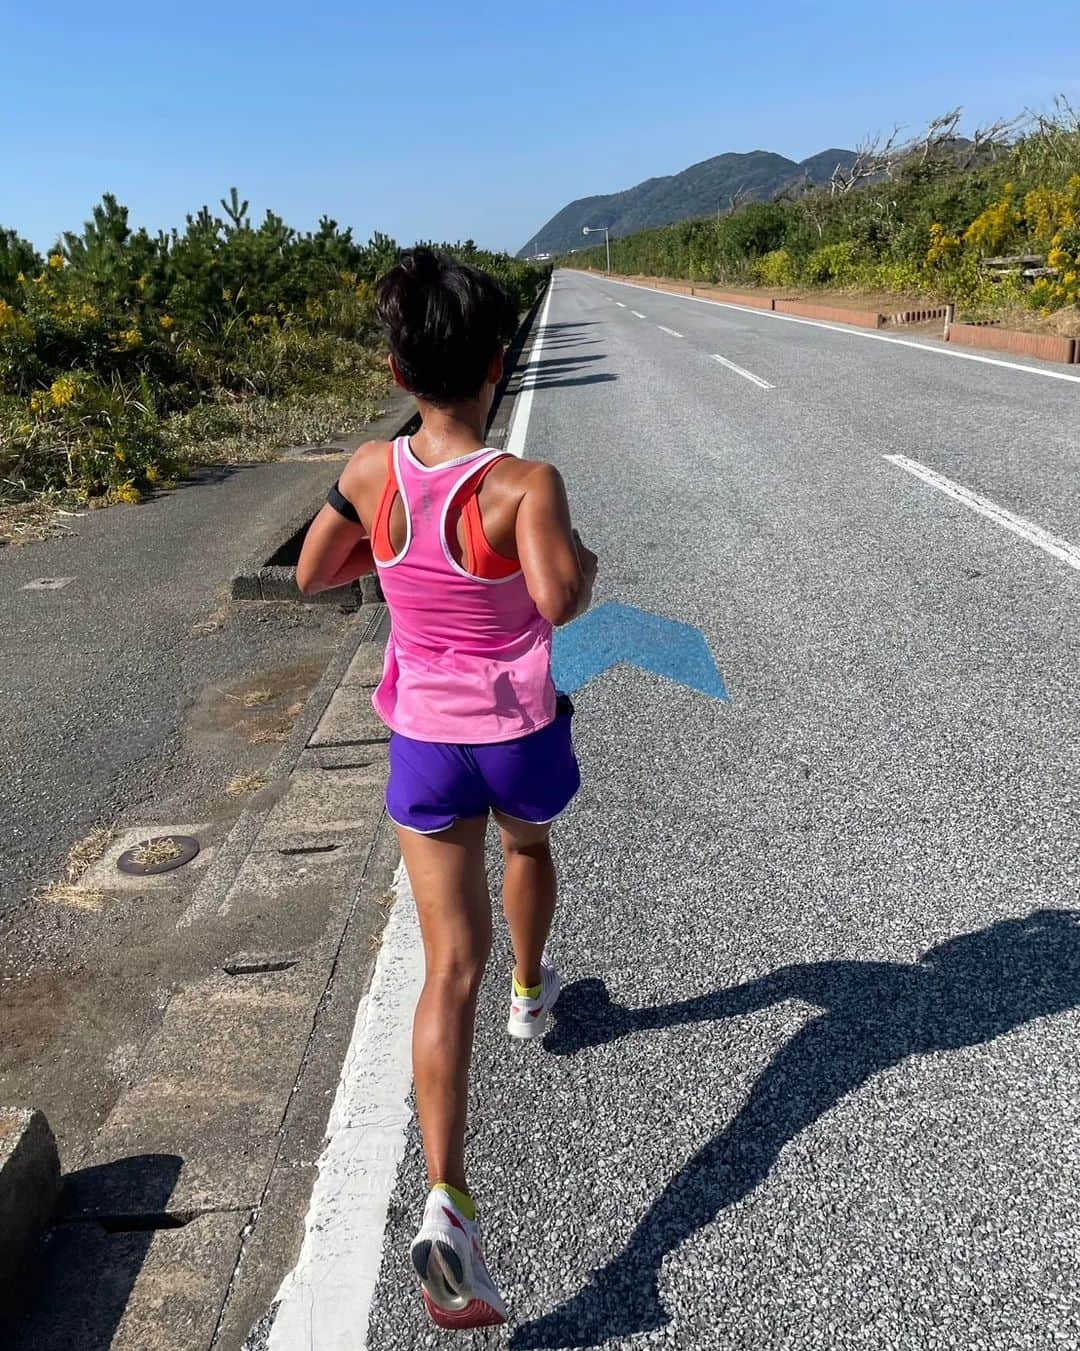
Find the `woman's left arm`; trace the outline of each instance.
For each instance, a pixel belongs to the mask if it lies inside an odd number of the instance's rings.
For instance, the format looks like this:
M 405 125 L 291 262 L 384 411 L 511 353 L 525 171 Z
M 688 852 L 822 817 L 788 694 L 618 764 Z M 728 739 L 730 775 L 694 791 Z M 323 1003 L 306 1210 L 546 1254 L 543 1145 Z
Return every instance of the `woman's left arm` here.
M 375 570 L 368 529 L 364 525 L 356 503 L 368 501 L 384 479 L 388 445 L 371 442 L 360 447 L 345 467 L 336 485 L 331 490 L 326 504 L 311 523 L 303 544 L 296 571 L 297 586 L 305 594 L 314 594 L 347 584 Z
M 370 540 L 362 523 L 349 520 L 328 503 L 313 520 L 305 537 L 296 571 L 297 586 L 303 594 L 311 595 L 346 584 L 375 570 Z

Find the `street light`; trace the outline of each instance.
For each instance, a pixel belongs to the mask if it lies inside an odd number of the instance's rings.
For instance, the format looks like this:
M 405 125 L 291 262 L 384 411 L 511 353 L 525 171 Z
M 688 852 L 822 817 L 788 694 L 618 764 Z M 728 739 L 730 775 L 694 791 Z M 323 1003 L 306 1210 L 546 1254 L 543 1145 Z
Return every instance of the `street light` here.
M 611 270 L 610 250 L 609 227 L 583 227 L 583 235 L 587 236 L 591 233 L 603 231 L 605 235 L 605 240 L 607 256 L 607 273 L 610 274 Z

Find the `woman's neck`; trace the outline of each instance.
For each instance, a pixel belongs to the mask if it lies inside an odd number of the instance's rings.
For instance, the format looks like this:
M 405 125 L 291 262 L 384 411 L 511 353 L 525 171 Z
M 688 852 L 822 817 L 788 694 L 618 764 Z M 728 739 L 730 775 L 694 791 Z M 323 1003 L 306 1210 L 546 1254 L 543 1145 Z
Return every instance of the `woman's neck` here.
M 486 446 L 485 434 L 488 410 L 478 400 L 448 408 L 417 401 L 423 426 L 410 440 L 414 450 L 424 462 L 433 464 L 460 457 Z

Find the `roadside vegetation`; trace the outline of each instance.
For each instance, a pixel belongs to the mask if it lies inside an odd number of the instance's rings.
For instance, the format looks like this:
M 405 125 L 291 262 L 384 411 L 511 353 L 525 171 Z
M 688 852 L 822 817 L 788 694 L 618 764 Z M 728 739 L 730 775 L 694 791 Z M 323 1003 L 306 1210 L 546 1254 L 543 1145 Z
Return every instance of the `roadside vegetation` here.
M 0 228 L 0 504 L 135 501 L 202 462 L 264 457 L 278 447 L 322 441 L 367 421 L 388 389 L 385 352 L 374 314 L 374 284 L 397 259 L 399 245 L 379 233 L 364 245 L 327 218 L 311 233 L 298 233 L 271 212 L 256 226 L 235 189 L 216 215 L 204 207 L 179 231 L 154 234 L 129 226 L 127 209 L 107 194 L 80 232 L 67 232 L 45 257 L 13 231 Z M 477 248 L 471 241 L 438 247 L 499 275 L 523 309 L 531 302 L 546 270 Z
M 719 218 L 689 220 L 611 241 L 611 266 L 619 273 L 778 288 L 828 288 L 877 292 L 956 303 L 965 317 L 1039 316 L 1060 332 L 1080 333 L 1080 114 L 1060 99 L 1052 115 L 1031 116 L 960 135 L 958 110 L 936 120 L 920 137 L 901 141 L 899 133 L 861 145 L 852 164 L 839 168 L 825 188 L 797 184 L 770 202 L 745 202 Z M 561 257 L 557 265 L 604 270 L 604 245 Z M 1035 261 L 1004 268 L 986 266 L 985 259 L 1027 256 Z

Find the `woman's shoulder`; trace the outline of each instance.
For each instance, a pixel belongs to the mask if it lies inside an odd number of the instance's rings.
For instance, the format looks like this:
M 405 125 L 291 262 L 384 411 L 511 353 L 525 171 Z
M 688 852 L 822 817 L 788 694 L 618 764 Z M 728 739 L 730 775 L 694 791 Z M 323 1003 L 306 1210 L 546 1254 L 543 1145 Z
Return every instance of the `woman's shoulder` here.
M 508 453 L 493 467 L 492 475 L 498 474 L 501 480 L 508 485 L 512 484 L 523 489 L 542 486 L 561 482 L 561 476 L 555 466 L 546 461 L 525 459 Z
M 350 487 L 359 491 L 368 490 L 376 486 L 381 487 L 387 477 L 390 454 L 394 443 L 383 441 L 370 441 L 360 446 L 351 457 L 341 475 L 342 490 L 348 497 Z

